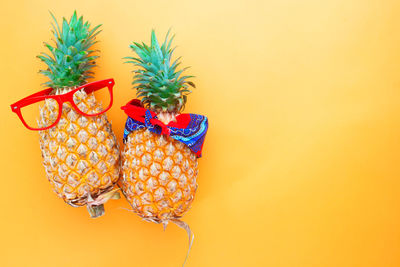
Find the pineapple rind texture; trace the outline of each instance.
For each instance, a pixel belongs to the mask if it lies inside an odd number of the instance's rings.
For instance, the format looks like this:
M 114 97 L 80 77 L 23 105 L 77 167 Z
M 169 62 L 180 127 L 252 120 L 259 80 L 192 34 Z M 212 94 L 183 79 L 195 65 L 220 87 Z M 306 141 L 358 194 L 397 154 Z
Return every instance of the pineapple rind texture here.
M 120 182 L 122 190 L 128 201 L 131 205 L 135 213 L 146 219 L 160 223 L 180 218 L 190 207 L 193 201 L 197 187 L 196 179 L 198 174 L 198 167 L 197 158 L 193 152 L 184 144 L 170 137 L 153 133 L 146 129 L 142 129 L 130 133 L 125 144 L 125 148 L 122 154 L 122 178 Z
M 64 103 L 60 121 L 57 125 L 47 130 L 40 131 L 40 146 L 43 158 L 43 163 L 47 177 L 55 193 L 67 203 L 73 206 L 82 206 L 88 204 L 88 200 L 95 199 L 102 194 L 111 191 L 118 180 L 120 167 L 119 150 L 118 144 L 109 122 L 105 114 L 93 117 L 82 116 L 73 109 L 70 103 Z M 41 107 L 39 125 L 50 125 L 49 121 L 54 121 L 54 116 L 57 116 L 58 107 L 56 101 L 46 101 L 43 107 Z M 93 94 L 88 95 L 83 91 L 74 94 L 75 102 L 79 104 L 81 109 L 100 110 L 101 106 L 96 100 Z

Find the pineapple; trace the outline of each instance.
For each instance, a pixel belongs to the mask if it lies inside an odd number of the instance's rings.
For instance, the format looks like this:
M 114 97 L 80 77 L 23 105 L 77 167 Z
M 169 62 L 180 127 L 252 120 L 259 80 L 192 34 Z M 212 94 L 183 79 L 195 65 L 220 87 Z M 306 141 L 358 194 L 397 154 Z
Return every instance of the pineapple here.
M 63 106 L 60 122 L 57 125 L 47 130 L 40 131 L 40 146 L 43 158 L 43 163 L 47 177 L 53 189 L 65 202 L 74 207 L 86 205 L 90 214 L 94 218 L 104 214 L 104 202 L 111 198 L 120 198 L 114 187 L 118 180 L 120 167 L 119 154 L 119 148 L 110 124 L 105 114 L 94 117 L 84 116 L 75 111 L 67 101 Z M 92 49 L 96 35 L 101 31 L 97 30 L 101 25 L 91 28 L 89 23 L 83 21 L 83 17 L 78 18 L 75 11 L 68 22 L 64 17 L 61 30 L 53 15 L 54 23 L 53 28 L 55 47 L 45 43 L 50 52 L 50 55 L 43 53 L 38 56 L 49 68 L 39 71 L 50 79 L 45 84 L 53 88 L 53 94 L 64 94 L 81 85 L 85 84 L 87 79 L 92 77 L 92 69 L 95 65 L 94 61 L 97 57 Z M 78 104 L 81 110 L 93 111 L 93 113 L 102 107 L 93 94 L 86 94 L 82 89 L 74 94 L 74 102 Z M 49 125 L 57 114 L 58 107 L 56 102 L 48 98 L 40 110 L 39 126 Z
M 166 135 L 161 135 L 151 132 L 146 128 L 130 132 L 126 137 L 124 150 L 122 154 L 122 178 L 119 183 L 123 193 L 135 212 L 145 220 L 167 225 L 169 221 L 183 223 L 179 220 L 190 207 L 193 201 L 197 187 L 198 164 L 196 154 L 189 149 L 186 145 Z M 173 51 L 171 44 L 173 37 L 169 39 L 167 34 L 164 43 L 160 46 L 153 30 L 151 36 L 151 45 L 135 43 L 129 46 L 139 57 L 126 57 L 128 63 L 140 68 L 135 71 L 134 84 L 143 105 L 157 114 L 157 118 L 165 124 L 174 121 L 176 117 L 184 107 L 187 99 L 186 95 L 190 93 L 189 86 L 195 87 L 188 79 L 194 76 L 182 76 L 183 69 L 178 71 L 179 58 L 171 63 L 171 58 Z

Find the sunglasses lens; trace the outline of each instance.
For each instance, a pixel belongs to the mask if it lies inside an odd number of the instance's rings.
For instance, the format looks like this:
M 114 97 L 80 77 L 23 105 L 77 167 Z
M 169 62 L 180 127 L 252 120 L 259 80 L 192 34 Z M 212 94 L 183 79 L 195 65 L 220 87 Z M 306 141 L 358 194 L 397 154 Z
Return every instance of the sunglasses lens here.
M 39 129 L 47 127 L 53 124 L 57 119 L 59 112 L 59 106 L 57 101 L 53 99 L 46 99 L 41 101 L 40 101 L 21 108 L 21 113 L 24 120 L 28 126 L 35 129 Z
M 90 115 L 101 113 L 109 107 L 111 103 L 111 95 L 108 87 L 104 87 L 94 91 L 91 91 L 83 89 L 78 91 L 74 93 L 73 99 L 79 110 L 84 113 Z

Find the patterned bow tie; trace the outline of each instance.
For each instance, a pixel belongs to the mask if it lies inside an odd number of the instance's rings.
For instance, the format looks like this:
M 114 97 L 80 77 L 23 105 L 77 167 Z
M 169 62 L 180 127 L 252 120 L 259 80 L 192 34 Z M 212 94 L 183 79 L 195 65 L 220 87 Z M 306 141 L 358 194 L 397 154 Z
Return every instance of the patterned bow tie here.
M 128 116 L 125 126 L 124 135 L 124 143 L 126 142 L 128 134 L 133 131 L 145 128 L 152 132 L 169 136 L 172 138 L 185 144 L 199 157 L 201 157 L 202 149 L 208 127 L 208 121 L 207 117 L 201 115 L 188 113 L 186 114 L 180 114 L 176 116 L 176 121 L 170 121 L 167 125 L 158 119 L 156 113 L 144 108 L 139 99 L 134 99 L 121 108 Z

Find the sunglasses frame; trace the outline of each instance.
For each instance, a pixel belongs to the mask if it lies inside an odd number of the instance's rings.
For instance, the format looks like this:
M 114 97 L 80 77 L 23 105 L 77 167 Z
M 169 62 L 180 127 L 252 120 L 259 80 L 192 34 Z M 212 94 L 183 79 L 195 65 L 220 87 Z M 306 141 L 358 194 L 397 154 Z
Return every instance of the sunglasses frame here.
M 63 103 L 69 102 L 78 113 L 84 116 L 94 117 L 104 113 L 110 109 L 113 103 L 113 87 L 115 83 L 113 79 L 107 79 L 105 80 L 97 81 L 85 84 L 67 93 L 58 95 L 49 95 L 55 88 L 48 88 L 24 98 L 11 105 L 11 110 L 18 115 L 24 126 L 30 130 L 39 131 L 46 130 L 53 127 L 60 121 L 63 107 Z M 21 108 L 40 101 L 45 99 L 52 99 L 56 100 L 59 106 L 59 111 L 58 116 L 54 123 L 46 127 L 42 128 L 34 128 L 29 126 L 25 121 L 23 117 L 21 112 Z M 73 99 L 74 93 L 80 90 L 85 89 L 86 93 L 89 94 L 100 89 L 104 88 L 104 86 L 108 88 L 110 95 L 110 102 L 109 106 L 102 111 L 98 113 L 92 114 L 87 114 L 81 111 L 75 103 Z

